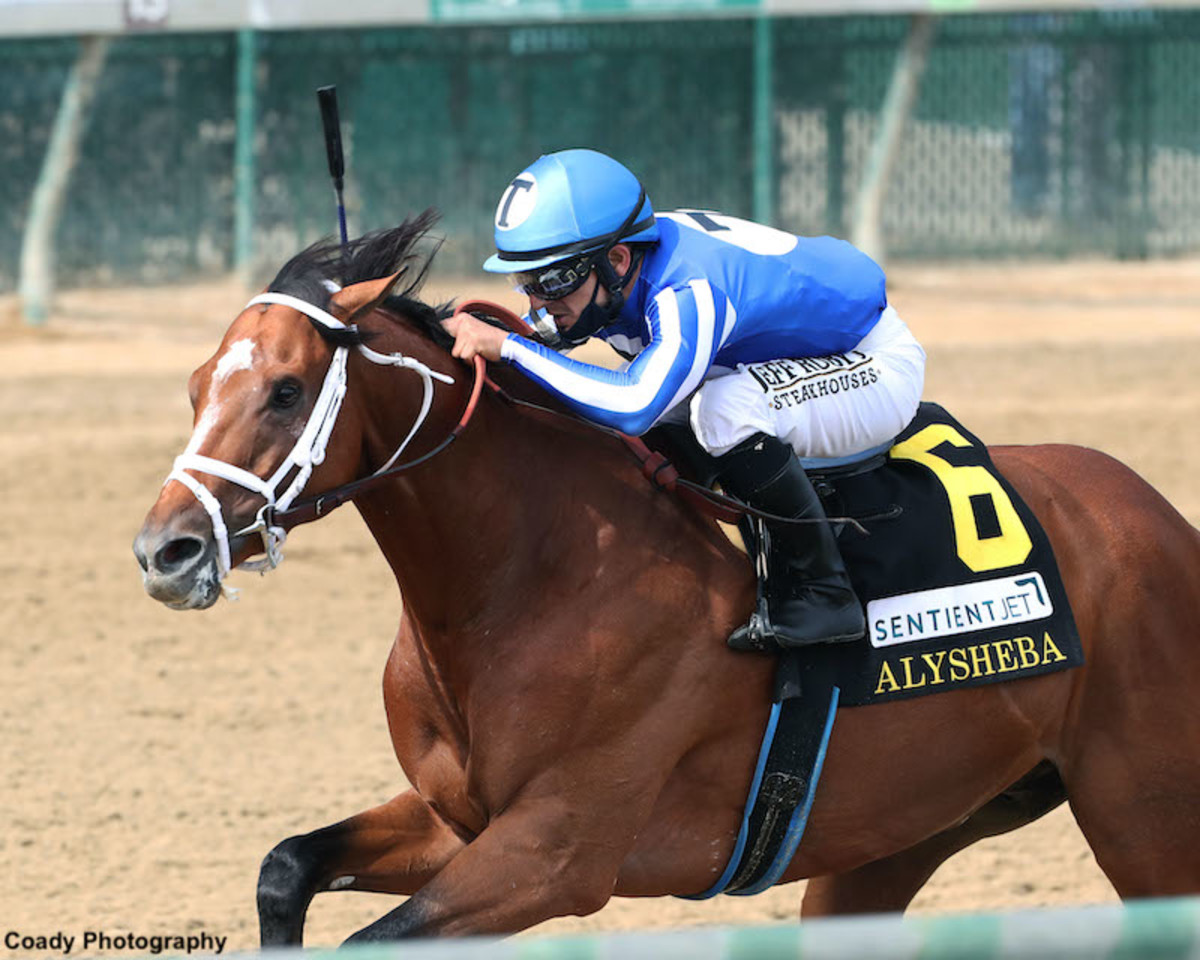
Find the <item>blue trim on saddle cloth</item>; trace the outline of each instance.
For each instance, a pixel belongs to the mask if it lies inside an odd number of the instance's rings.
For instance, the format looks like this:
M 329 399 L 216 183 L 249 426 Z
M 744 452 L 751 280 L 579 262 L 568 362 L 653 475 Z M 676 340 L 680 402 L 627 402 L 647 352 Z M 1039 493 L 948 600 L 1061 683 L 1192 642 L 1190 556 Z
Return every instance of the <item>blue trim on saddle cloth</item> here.
M 751 886 L 730 892 L 730 895 L 751 895 L 762 891 L 775 883 L 791 861 L 802 838 L 820 777 L 828 743 L 836 714 L 840 690 L 835 685 L 831 691 L 830 703 L 821 740 L 804 800 L 794 809 L 786 834 L 774 859 L 761 879 Z M 682 895 L 681 899 L 699 900 L 711 898 L 725 891 L 739 868 L 749 837 L 751 815 L 755 807 L 769 754 L 775 738 L 783 701 L 773 702 L 749 791 L 736 843 L 726 867 L 720 877 L 708 890 L 696 895 Z
M 863 461 L 878 455 L 884 454 L 894 445 L 894 439 L 890 439 L 884 443 L 861 452 L 846 456 L 833 458 L 805 457 L 799 458 L 800 465 L 807 471 L 814 471 L 819 472 L 829 470 Z
M 829 709 L 821 741 L 804 801 L 794 811 L 784 839 L 773 862 L 758 882 L 744 888 L 729 893 L 733 896 L 747 896 L 759 893 L 775 884 L 791 862 L 803 836 L 821 773 L 838 705 L 840 689 L 835 685 L 832 689 Z
M 777 701 L 772 705 L 745 807 L 735 847 L 724 871 L 714 885 L 704 892 L 696 895 L 683 895 L 682 899 L 702 900 L 710 898 L 724 891 L 731 880 L 740 862 L 748 839 L 750 814 L 758 795 L 770 749 L 773 743 L 783 701 Z

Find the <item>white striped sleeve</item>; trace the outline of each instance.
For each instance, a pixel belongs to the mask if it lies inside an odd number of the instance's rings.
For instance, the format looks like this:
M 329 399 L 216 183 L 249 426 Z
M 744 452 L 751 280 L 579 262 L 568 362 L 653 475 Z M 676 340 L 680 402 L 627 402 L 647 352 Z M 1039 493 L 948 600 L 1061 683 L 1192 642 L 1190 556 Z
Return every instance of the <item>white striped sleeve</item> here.
M 650 342 L 625 371 L 615 371 L 563 357 L 527 340 L 510 336 L 504 342 L 502 356 L 586 418 L 628 433 L 640 434 L 699 385 L 712 362 L 717 322 L 714 293 L 706 280 L 694 280 L 683 286 L 665 289 L 654 298 L 646 317 L 650 332 Z

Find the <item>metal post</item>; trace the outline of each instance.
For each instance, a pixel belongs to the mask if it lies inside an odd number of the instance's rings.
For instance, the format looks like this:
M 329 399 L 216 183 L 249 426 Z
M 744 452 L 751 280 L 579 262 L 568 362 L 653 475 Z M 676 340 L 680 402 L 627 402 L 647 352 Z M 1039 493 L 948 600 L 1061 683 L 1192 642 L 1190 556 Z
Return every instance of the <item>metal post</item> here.
M 1140 114 L 1138 79 L 1134 72 L 1134 44 L 1127 41 L 1119 44 L 1112 42 L 1104 47 L 1098 57 L 1105 70 L 1109 69 L 1107 59 L 1115 54 L 1119 59 L 1116 71 L 1120 92 L 1117 106 L 1116 133 L 1119 145 L 1119 168 L 1115 183 L 1110 173 L 1098 188 L 1108 194 L 1101 202 L 1101 209 L 1110 209 L 1115 220 L 1115 256 L 1122 260 L 1145 256 L 1140 251 L 1140 226 L 1134 218 L 1135 114 Z
M 1153 82 L 1150 42 L 1143 38 L 1138 42 L 1138 75 L 1140 79 L 1141 92 L 1139 116 L 1139 206 L 1140 256 L 1147 259 L 1150 255 L 1150 231 L 1154 228 L 1151 198 L 1151 166 L 1154 154 L 1153 124 L 1154 110 L 1154 93 L 1156 86 Z
M 753 219 L 759 223 L 770 224 L 774 221 L 774 173 L 773 30 L 772 17 L 761 11 L 755 21 L 753 104 Z
M 1147 42 L 1138 36 L 1121 44 L 1121 79 L 1130 89 L 1123 89 L 1121 116 L 1129 126 L 1129 135 L 1122 138 L 1122 157 L 1129 157 L 1122 178 L 1121 188 L 1124 199 L 1120 207 L 1120 258 L 1146 259 L 1149 254 L 1149 233 L 1152 227 L 1149 211 L 1149 171 L 1153 148 L 1151 121 L 1153 114 L 1151 83 L 1152 70 Z
M 937 18 L 927 14 L 919 14 L 912 17 L 908 38 L 897 56 L 891 82 L 882 107 L 877 131 L 873 141 L 857 200 L 853 231 L 854 244 L 881 263 L 887 258 L 881 225 L 884 200 L 892 167 L 899 151 L 901 138 L 915 103 L 922 74 L 926 65 Z
M 846 46 L 840 44 L 833 55 L 836 59 L 836 67 L 829 89 L 830 94 L 825 106 L 825 118 L 827 142 L 826 193 L 826 233 L 835 236 L 843 236 L 845 229 L 845 120 L 847 107 L 846 60 Z
M 248 287 L 252 284 L 254 267 L 255 172 L 256 79 L 257 43 L 255 30 L 247 28 L 239 31 L 237 42 L 236 85 L 236 131 L 234 165 L 234 267 L 241 281 Z
M 1059 218 L 1058 241 L 1053 252 L 1064 257 L 1077 243 L 1071 200 L 1073 194 L 1071 182 L 1075 153 L 1075 135 L 1076 127 L 1072 91 L 1074 74 L 1076 67 L 1076 44 L 1064 42 L 1062 46 L 1062 71 L 1060 85 L 1062 108 L 1059 189 Z
M 25 321 L 30 326 L 42 326 L 48 319 L 55 287 L 55 235 L 63 210 L 73 170 L 79 157 L 80 145 L 87 123 L 91 103 L 96 93 L 110 41 L 107 37 L 89 36 L 81 41 L 79 54 L 66 81 L 37 182 L 32 195 L 22 241 L 18 292 Z

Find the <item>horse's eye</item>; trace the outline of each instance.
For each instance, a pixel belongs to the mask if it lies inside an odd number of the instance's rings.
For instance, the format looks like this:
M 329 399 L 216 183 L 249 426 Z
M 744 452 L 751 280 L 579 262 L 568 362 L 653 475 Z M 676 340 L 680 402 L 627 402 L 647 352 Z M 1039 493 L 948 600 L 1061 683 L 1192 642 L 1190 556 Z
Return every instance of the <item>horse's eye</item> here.
M 288 378 L 275 384 L 272 391 L 270 402 L 272 409 L 285 410 L 295 406 L 302 396 L 302 389 L 299 383 Z

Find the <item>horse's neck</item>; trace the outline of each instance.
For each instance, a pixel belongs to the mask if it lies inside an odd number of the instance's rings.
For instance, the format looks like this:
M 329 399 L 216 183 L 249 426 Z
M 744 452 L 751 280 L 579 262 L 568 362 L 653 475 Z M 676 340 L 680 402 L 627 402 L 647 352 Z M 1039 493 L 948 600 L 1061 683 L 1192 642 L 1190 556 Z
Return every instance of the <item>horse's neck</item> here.
M 485 392 L 474 418 L 455 443 L 426 463 L 359 500 L 359 509 L 396 576 L 408 614 L 428 634 L 486 633 L 492 624 L 514 617 L 522 605 L 539 603 L 548 578 L 553 579 L 557 560 L 572 540 L 596 538 L 597 506 L 610 516 L 630 494 L 630 464 L 616 451 L 574 424 L 554 424 L 546 415 L 522 411 Z M 421 429 L 429 445 L 448 434 L 464 401 L 457 394 L 438 406 L 449 408 L 432 417 Z M 369 459 L 379 459 L 388 446 L 381 442 Z M 411 407 L 410 399 L 392 409 Z M 376 432 L 394 436 L 395 428 Z
M 611 607 L 628 588 L 631 564 L 646 577 L 688 581 L 684 588 L 712 598 L 724 582 L 733 594 L 751 589 L 748 567 L 716 527 L 649 485 L 632 456 L 618 441 L 554 415 L 515 406 L 485 390 L 474 419 L 447 450 L 358 500 L 359 509 L 396 576 L 409 622 L 436 659 L 470 670 L 477 649 L 489 664 L 502 654 L 503 644 L 561 644 L 561 637 L 541 637 L 535 626 L 559 616 L 565 599 L 591 595 L 590 608 Z M 360 408 L 369 439 L 367 457 L 373 467 L 387 460 L 410 412 L 420 407 L 420 388 L 414 377 L 403 378 L 377 370 Z M 400 343 L 405 352 L 433 350 L 420 356 L 437 370 L 455 369 L 456 386 L 438 389 L 434 410 L 403 459 L 409 461 L 448 435 L 465 407 L 470 377 L 431 344 Z

